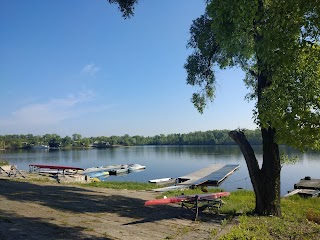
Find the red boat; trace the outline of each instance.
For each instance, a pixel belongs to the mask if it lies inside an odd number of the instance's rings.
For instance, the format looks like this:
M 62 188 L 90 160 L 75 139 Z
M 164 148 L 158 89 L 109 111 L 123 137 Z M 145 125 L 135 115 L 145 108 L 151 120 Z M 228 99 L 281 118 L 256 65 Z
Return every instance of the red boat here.
M 200 211 L 201 212 L 205 210 L 206 209 L 213 210 L 217 212 L 223 204 L 224 203 L 221 199 L 221 197 L 228 196 L 230 195 L 230 192 L 220 192 L 216 193 L 201 194 L 195 195 L 179 195 L 181 196 L 167 198 L 150 200 L 145 202 L 145 206 L 174 203 L 181 203 L 182 209 L 184 206 L 188 209 L 195 213 L 195 221 L 198 217 Z
M 216 193 L 201 194 L 195 195 L 182 195 L 174 197 L 159 199 L 157 199 L 146 201 L 144 205 L 146 206 L 153 205 L 166 204 L 173 203 L 177 203 L 186 201 L 190 202 L 191 201 L 203 201 L 216 199 L 222 197 L 229 196 L 230 194 L 230 192 L 218 192 Z
M 32 172 L 38 172 L 48 170 L 57 170 L 56 174 L 57 173 L 59 173 L 59 171 L 62 171 L 63 175 L 65 174 L 65 170 L 69 170 L 74 171 L 75 174 L 78 170 L 85 170 L 82 168 L 70 166 L 66 166 L 52 165 L 34 164 L 30 164 L 29 167 L 29 171 Z

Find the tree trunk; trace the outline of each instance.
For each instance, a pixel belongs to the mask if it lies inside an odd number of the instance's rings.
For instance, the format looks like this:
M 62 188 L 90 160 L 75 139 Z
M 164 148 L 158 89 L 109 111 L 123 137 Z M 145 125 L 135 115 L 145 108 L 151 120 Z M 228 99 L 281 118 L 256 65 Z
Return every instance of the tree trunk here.
M 261 170 L 258 163 L 253 150 L 250 144 L 245 137 L 244 133 L 236 131 L 231 131 L 229 135 L 239 146 L 243 154 L 246 161 L 250 177 L 252 183 L 256 198 L 256 203 L 255 212 L 260 215 L 268 215 L 281 216 L 280 197 L 280 172 L 281 168 L 280 161 L 278 145 L 274 141 L 275 133 L 274 129 L 268 128 L 270 129 L 262 129 L 263 149 L 263 162 Z
M 275 130 L 271 128 L 266 129 L 262 129 L 263 151 L 263 164 L 261 170 L 261 177 L 262 177 L 260 186 L 261 190 L 261 196 L 257 196 L 261 198 L 261 206 L 259 203 L 256 207 L 256 213 L 264 215 L 270 215 L 281 216 L 280 199 L 280 178 L 281 166 L 279 153 L 279 149 L 278 145 L 274 142 L 275 134 Z

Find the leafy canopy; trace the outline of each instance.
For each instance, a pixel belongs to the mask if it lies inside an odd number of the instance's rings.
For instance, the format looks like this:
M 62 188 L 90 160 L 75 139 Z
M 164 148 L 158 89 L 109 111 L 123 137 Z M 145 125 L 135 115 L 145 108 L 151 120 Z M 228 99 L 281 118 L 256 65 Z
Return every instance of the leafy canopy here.
M 134 15 L 134 5 L 137 4 L 138 0 L 107 0 L 112 4 L 118 4 L 118 9 L 121 11 L 124 18 L 129 18 Z
M 205 13 L 194 21 L 190 29 L 191 36 L 187 46 L 194 50 L 187 60 L 185 67 L 187 71 L 187 83 L 194 86 L 198 86 L 198 91 L 193 94 L 192 101 L 199 111 L 203 112 L 207 102 L 214 99 L 215 82 L 214 67 L 224 68 L 237 66 L 242 68 L 246 74 L 245 82 L 252 92 L 247 97 L 258 100 L 254 111 L 256 122 L 263 128 L 271 127 L 276 130 L 277 142 L 287 144 L 303 150 L 309 148 L 320 149 L 320 0 L 241 0 L 237 1 L 231 0 L 213 0 L 208 2 Z M 261 74 L 267 77 L 267 83 L 263 88 L 259 89 L 258 81 Z

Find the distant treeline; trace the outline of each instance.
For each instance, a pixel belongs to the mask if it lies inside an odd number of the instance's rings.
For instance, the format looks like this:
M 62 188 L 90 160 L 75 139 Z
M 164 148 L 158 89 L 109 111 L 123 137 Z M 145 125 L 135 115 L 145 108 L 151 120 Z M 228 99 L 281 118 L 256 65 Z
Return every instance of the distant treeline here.
M 69 136 L 62 137 L 56 134 L 46 134 L 42 136 L 36 136 L 31 134 L 23 135 L 8 135 L 0 136 L 0 149 L 27 149 L 39 145 L 47 145 L 53 148 L 89 147 L 95 144 L 102 144 L 131 146 L 140 145 L 233 145 L 235 144 L 228 134 L 230 130 L 212 130 L 203 132 L 200 131 L 183 134 L 170 134 L 166 135 L 162 134 L 150 137 L 146 137 L 137 135 L 133 136 L 126 135 L 122 136 L 112 136 L 108 137 L 104 136 L 94 137 L 82 137 L 81 134 L 73 134 L 71 137 Z M 261 144 L 261 135 L 260 130 L 243 130 L 247 138 L 252 145 Z

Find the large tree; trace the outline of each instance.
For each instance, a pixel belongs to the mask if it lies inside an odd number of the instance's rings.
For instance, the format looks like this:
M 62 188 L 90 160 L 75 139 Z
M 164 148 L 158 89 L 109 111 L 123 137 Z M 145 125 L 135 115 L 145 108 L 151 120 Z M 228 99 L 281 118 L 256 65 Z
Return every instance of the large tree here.
M 245 83 L 252 91 L 247 97 L 257 102 L 254 111 L 255 120 L 261 130 L 263 142 L 263 162 L 260 168 L 252 148 L 241 131 L 233 131 L 229 134 L 239 146 L 245 158 L 256 197 L 256 214 L 281 216 L 280 199 L 280 173 L 281 167 L 278 144 L 286 144 L 303 150 L 320 148 L 320 0 L 207 0 L 207 6 L 204 14 L 194 21 L 190 29 L 191 37 L 187 45 L 194 50 L 187 60 L 185 67 L 187 71 L 187 83 L 197 87 L 197 92 L 193 94 L 192 101 L 197 109 L 202 113 L 208 101 L 213 101 L 216 81 L 214 72 L 215 68 L 240 67 L 246 74 Z M 120 0 L 109 0 L 109 2 L 117 2 L 124 16 L 131 17 L 134 4 L 138 1 Z

